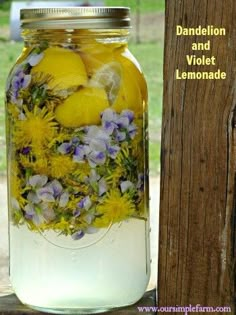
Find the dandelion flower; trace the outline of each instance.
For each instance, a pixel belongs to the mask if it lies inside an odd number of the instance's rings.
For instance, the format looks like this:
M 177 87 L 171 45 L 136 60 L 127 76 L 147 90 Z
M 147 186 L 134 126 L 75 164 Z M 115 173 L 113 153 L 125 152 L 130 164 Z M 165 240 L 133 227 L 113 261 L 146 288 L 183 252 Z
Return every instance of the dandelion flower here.
M 47 112 L 46 107 L 41 110 L 35 107 L 33 112 L 29 112 L 27 108 L 25 108 L 25 115 L 26 119 L 20 120 L 16 123 L 15 138 L 16 145 L 20 147 L 31 145 L 34 152 L 36 153 L 48 144 L 53 138 L 57 127 L 57 123 L 53 121 L 54 117 L 51 112 Z
M 135 210 L 135 205 L 130 199 L 128 194 L 121 195 L 121 193 L 117 190 L 111 190 L 106 196 L 104 200 L 101 204 L 97 206 L 96 211 L 97 209 L 97 213 L 100 217 L 96 218 L 94 225 L 96 227 L 106 227 L 113 223 L 119 222 L 128 218 L 134 214 Z
M 57 178 L 63 178 L 63 177 L 72 173 L 73 173 L 74 169 L 75 169 L 76 165 L 69 156 L 61 155 L 57 155 L 59 156 L 52 156 L 49 163 L 50 165 L 50 172 L 52 177 Z
M 74 173 L 75 176 L 78 177 L 79 180 L 84 181 L 84 180 L 88 175 L 89 177 L 90 171 L 91 173 L 91 168 L 89 164 L 86 162 L 84 163 L 76 163 L 76 169 Z
M 18 175 L 18 169 L 17 171 L 18 165 L 16 164 L 17 163 L 13 161 L 12 164 L 12 170 L 10 174 L 10 189 L 12 197 L 16 200 L 20 207 L 21 207 L 25 204 L 26 200 L 22 196 L 23 190 L 22 186 L 23 186 L 22 178 L 21 180 Z
M 48 175 L 48 170 L 49 172 L 48 165 L 48 160 L 46 156 L 44 155 L 40 155 L 35 159 L 34 159 L 29 156 L 20 155 L 19 159 L 20 163 L 24 168 L 28 168 L 32 170 L 37 174 L 44 174 Z

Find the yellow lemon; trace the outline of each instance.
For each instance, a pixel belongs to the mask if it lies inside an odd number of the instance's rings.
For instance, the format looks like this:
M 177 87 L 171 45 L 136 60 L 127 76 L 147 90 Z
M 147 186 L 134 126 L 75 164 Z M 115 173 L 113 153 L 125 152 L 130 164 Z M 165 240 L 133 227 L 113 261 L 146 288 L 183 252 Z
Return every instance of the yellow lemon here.
M 120 88 L 121 82 L 121 69 L 122 71 L 121 65 L 117 62 L 110 62 L 106 64 L 105 64 L 97 70 L 89 81 L 88 86 L 103 88 L 106 91 L 109 103 L 111 105 L 113 104 L 118 94 Z
M 140 66 L 137 61 L 134 57 L 129 51 L 127 48 L 124 52 L 124 50 L 117 50 L 116 59 L 121 62 L 121 63 L 127 71 L 129 71 L 133 79 L 137 81 L 137 83 L 139 86 L 143 100 L 147 103 L 148 97 L 147 86 L 146 81 L 141 70 Z
M 93 53 L 93 54 L 81 51 L 81 57 L 85 65 L 89 79 L 96 71 L 96 70 L 113 60 L 113 56 L 110 53 L 104 52 Z
M 135 78 L 128 70 L 123 67 L 122 68 L 121 85 L 117 96 L 112 106 L 112 108 L 118 112 L 120 112 L 125 109 L 129 109 L 135 112 L 136 115 L 138 116 L 142 115 L 143 109 L 143 102 L 139 86 Z
M 56 120 L 65 127 L 72 128 L 80 127 L 86 125 L 95 124 L 99 124 L 100 120 L 100 115 L 109 105 L 106 93 L 104 89 L 91 87 L 85 87 L 74 93 L 70 96 L 60 105 L 56 108 L 55 113 Z
M 43 52 L 44 56 L 37 66 L 33 66 L 31 73 L 40 73 L 51 76 L 51 80 L 48 84 L 50 88 L 55 89 L 66 89 L 75 86 L 84 86 L 87 82 L 87 75 L 85 67 L 81 58 L 79 54 L 72 51 L 68 49 L 57 47 L 50 47 Z
M 123 51 L 127 45 L 119 43 L 114 43 L 108 44 L 100 43 L 94 40 L 89 42 L 88 43 L 81 46 L 81 57 L 85 65 L 87 71 L 88 77 L 90 77 L 100 68 L 108 63 L 109 63 L 115 60 L 114 55 L 115 50 Z

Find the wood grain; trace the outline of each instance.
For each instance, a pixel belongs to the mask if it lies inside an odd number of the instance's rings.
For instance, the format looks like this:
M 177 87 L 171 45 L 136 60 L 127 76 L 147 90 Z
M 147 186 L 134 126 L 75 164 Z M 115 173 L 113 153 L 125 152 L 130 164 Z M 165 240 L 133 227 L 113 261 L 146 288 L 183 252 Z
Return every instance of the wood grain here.
M 32 315 L 43 314 L 43 313 L 32 310 L 22 304 L 17 298 L 14 294 L 3 297 L 0 297 L 0 315 Z M 139 301 L 134 305 L 123 308 L 117 309 L 107 313 L 105 314 L 109 315 L 134 315 L 139 313 L 137 307 L 141 306 L 154 307 L 155 307 L 156 303 L 156 292 L 157 291 L 154 290 L 146 292 L 142 299 Z M 146 315 L 152 315 L 156 313 L 151 311 L 149 312 L 145 312 Z
M 161 174 L 160 231 L 159 259 L 158 302 L 159 306 L 199 304 L 209 306 L 231 305 L 234 315 L 236 297 L 235 293 L 236 219 L 236 17 L 236 0 L 166 0 L 165 52 L 164 69 L 164 98 L 162 130 Z M 217 61 L 217 66 L 187 66 L 185 55 L 191 53 L 191 42 L 202 42 L 211 39 L 211 52 L 198 51 L 197 56 L 204 54 L 209 56 L 214 55 Z M 227 33 L 225 37 L 188 36 L 176 36 L 176 28 L 177 24 L 187 27 L 192 27 L 212 25 L 219 27 L 225 27 Z M 215 71 L 219 68 L 227 73 L 227 80 L 175 80 L 175 71 L 177 67 L 182 71 Z

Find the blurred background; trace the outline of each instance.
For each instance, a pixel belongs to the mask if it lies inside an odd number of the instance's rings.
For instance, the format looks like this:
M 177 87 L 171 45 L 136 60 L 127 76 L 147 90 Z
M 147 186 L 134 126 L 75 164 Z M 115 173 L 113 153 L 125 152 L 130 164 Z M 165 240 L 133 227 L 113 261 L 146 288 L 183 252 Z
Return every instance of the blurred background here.
M 4 105 L 5 82 L 8 74 L 15 61 L 20 54 L 23 44 L 20 40 L 20 31 L 19 12 L 20 8 L 44 6 L 68 6 L 91 5 L 120 6 L 127 6 L 131 8 L 132 27 L 129 47 L 131 51 L 140 63 L 147 81 L 149 93 L 149 125 L 150 147 L 150 168 L 151 190 L 151 213 L 152 219 L 151 226 L 153 229 L 151 236 L 152 240 L 153 262 L 154 269 L 156 268 L 156 242 L 158 235 L 156 222 L 159 199 L 159 189 L 160 145 L 163 77 L 162 79 L 164 35 L 164 6 L 165 0 L 121 0 L 59 1 L 16 1 L 0 0 L 0 294 L 1 292 L 1 286 L 7 285 L 8 280 L 5 276 L 7 273 L 7 262 L 8 258 L 7 247 L 6 176 L 5 124 Z M 155 284 L 156 272 L 157 270 L 153 270 L 153 281 Z

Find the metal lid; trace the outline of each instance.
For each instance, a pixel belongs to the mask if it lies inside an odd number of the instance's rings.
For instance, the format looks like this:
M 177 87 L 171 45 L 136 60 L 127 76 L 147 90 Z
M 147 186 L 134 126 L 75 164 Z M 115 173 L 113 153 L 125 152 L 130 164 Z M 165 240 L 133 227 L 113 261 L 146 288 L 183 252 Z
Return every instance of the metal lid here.
M 89 28 L 92 29 L 111 29 L 126 28 L 126 29 L 130 27 L 130 9 L 127 7 L 59 7 L 53 8 L 43 8 L 25 9 L 21 9 L 20 13 L 21 25 L 22 28 L 45 29 L 85 29 Z

